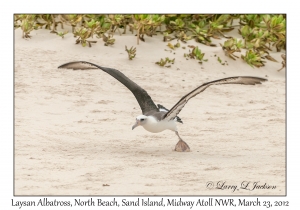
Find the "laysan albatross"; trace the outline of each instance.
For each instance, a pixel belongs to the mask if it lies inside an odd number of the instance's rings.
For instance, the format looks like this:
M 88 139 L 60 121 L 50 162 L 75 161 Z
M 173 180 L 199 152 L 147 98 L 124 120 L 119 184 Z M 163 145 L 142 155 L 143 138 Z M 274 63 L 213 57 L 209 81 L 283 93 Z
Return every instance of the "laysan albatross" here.
M 184 96 L 169 110 L 161 105 L 156 105 L 146 91 L 127 77 L 121 72 L 115 69 L 111 68 L 103 67 L 89 62 L 83 61 L 77 61 L 64 64 L 57 68 L 63 68 L 77 70 L 100 69 L 109 74 L 120 82 L 128 88 L 132 92 L 136 99 L 142 111 L 142 115 L 137 116 L 135 124 L 132 126 L 132 130 L 138 126 L 142 126 L 145 129 L 150 132 L 155 133 L 161 132 L 168 129 L 174 131 L 177 136 L 178 136 L 179 140 L 175 147 L 175 151 L 182 152 L 186 152 L 190 151 L 190 149 L 186 142 L 183 141 L 179 135 L 176 124 L 176 122 L 182 123 L 181 119 L 177 116 L 182 109 L 189 100 L 198 94 L 202 92 L 211 85 L 234 84 L 250 85 L 261 84 L 261 82 L 267 81 L 267 79 L 263 78 L 248 76 L 238 76 L 225 78 L 205 83 L 196 88 Z

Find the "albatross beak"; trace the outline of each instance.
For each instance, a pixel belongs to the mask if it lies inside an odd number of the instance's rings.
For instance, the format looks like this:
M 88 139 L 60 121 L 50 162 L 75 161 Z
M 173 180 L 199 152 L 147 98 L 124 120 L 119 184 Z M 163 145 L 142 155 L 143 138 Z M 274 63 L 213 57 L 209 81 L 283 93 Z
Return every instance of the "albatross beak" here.
M 136 123 L 132 126 L 132 130 L 140 125 L 140 121 L 136 120 Z

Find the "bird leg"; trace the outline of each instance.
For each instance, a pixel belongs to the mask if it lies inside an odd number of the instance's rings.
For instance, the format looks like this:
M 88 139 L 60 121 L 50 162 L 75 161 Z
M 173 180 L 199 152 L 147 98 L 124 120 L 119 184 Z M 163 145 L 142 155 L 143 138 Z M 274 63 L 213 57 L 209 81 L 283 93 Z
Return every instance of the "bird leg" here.
M 175 131 L 176 134 L 179 138 L 179 140 L 175 147 L 175 151 L 180 152 L 190 152 L 190 149 L 187 143 L 182 140 L 178 133 L 178 131 Z

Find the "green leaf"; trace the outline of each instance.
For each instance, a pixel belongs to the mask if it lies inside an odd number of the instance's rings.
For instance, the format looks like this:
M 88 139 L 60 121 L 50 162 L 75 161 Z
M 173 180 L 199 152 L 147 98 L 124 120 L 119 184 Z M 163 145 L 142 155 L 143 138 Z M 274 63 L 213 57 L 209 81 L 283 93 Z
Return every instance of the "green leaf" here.
M 218 61 L 221 63 L 222 63 L 222 59 L 221 61 L 220 57 L 218 57 Z

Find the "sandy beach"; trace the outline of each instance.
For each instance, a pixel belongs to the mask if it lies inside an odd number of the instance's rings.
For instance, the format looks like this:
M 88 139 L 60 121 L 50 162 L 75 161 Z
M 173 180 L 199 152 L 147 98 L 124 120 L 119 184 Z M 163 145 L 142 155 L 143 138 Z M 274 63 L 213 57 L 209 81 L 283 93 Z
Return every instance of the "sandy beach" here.
M 15 34 L 15 152 L 15 186 L 14 195 L 286 195 L 286 181 L 285 96 L 285 68 L 280 71 L 283 51 L 270 53 L 279 63 L 268 61 L 263 68 L 252 68 L 240 59 L 235 61 L 226 56 L 219 43 L 223 43 L 225 39 L 212 39 L 218 47 L 209 47 L 191 40 L 187 44 L 181 43 L 186 49 L 179 48 L 170 52 L 166 42 L 162 42 L 162 35 L 151 37 L 145 37 L 145 41 L 136 46 L 136 38 L 131 34 L 121 35 L 115 34 L 116 41 L 114 45 L 106 47 L 101 39 L 93 39 L 99 41 L 90 48 L 75 44 L 75 39 L 71 33 L 66 34 L 64 39 L 46 30 L 33 31 L 31 40 L 22 39 L 21 29 L 16 29 Z M 146 90 L 156 104 L 161 104 L 170 109 L 184 95 L 205 82 L 232 76 L 256 76 L 269 79 L 264 84 L 252 86 L 234 85 L 213 86 L 189 101 L 179 115 L 184 123 L 178 125 L 180 135 L 190 146 L 191 152 L 181 153 L 173 151 L 178 140 L 174 132 L 149 133 L 141 127 L 131 130 L 137 116 L 141 114 L 140 107 L 131 92 L 119 82 L 101 70 L 77 71 L 56 68 L 62 64 L 77 60 L 87 61 L 107 67 L 118 69 Z M 208 60 L 201 65 L 195 60 L 187 60 L 182 56 L 189 51 L 188 45 L 194 45 L 200 48 Z M 175 63 L 169 68 L 160 67 L 154 63 L 165 57 L 175 58 Z M 128 60 L 124 45 L 137 47 L 137 55 L 132 61 Z M 219 57 L 229 65 L 222 65 L 218 62 Z M 240 189 L 248 183 L 246 189 Z M 236 37 L 241 37 L 235 32 Z

